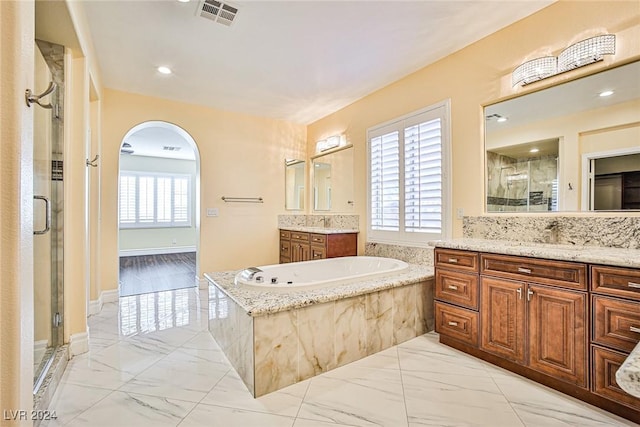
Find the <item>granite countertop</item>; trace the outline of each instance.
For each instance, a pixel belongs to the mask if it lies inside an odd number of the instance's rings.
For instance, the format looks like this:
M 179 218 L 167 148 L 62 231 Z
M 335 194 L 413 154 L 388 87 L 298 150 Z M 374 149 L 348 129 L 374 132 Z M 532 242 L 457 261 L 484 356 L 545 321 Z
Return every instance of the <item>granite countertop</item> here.
M 347 228 L 349 229 L 341 228 L 320 227 L 302 226 L 283 226 L 278 228 L 282 230 L 292 231 L 305 232 L 319 234 L 331 234 L 354 233 L 359 233 L 359 229 L 355 229 Z
M 616 373 L 616 381 L 621 388 L 633 396 L 640 398 L 640 343 L 638 343 Z
M 428 242 L 433 246 L 440 248 L 457 249 L 500 254 L 524 256 L 536 258 L 549 259 L 626 267 L 640 268 L 640 249 L 632 249 L 594 246 L 585 246 L 539 243 L 495 240 L 461 238 Z
M 414 264 L 410 264 L 406 271 L 391 273 L 387 276 L 376 277 L 369 280 L 363 280 L 332 287 L 307 290 L 292 291 L 287 293 L 272 291 L 261 291 L 244 288 L 235 284 L 234 280 L 237 273 L 242 270 L 235 271 L 204 273 L 205 278 L 214 283 L 226 294 L 246 311 L 248 315 L 255 317 L 278 312 L 365 294 L 419 282 L 433 278 L 434 274 L 433 268 Z

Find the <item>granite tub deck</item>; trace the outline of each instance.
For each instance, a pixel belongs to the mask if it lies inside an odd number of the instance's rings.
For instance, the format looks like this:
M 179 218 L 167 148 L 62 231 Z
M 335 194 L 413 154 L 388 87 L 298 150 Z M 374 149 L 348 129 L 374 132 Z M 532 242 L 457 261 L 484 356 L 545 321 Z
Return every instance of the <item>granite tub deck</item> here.
M 411 264 L 404 272 L 321 289 L 295 291 L 289 293 L 249 290 L 235 285 L 234 279 L 238 271 L 205 273 L 209 285 L 209 330 L 255 398 L 378 352 L 433 330 L 434 323 L 433 302 L 433 268 Z

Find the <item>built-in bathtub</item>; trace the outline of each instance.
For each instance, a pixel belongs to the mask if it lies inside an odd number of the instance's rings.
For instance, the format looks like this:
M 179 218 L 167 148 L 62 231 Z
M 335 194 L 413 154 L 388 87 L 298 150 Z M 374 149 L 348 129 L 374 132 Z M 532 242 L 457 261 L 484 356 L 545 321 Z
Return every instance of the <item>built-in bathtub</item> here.
M 363 256 L 350 256 L 344 257 L 256 267 L 243 270 L 236 275 L 235 280 L 236 285 L 260 291 L 272 291 L 287 292 L 297 290 L 308 290 L 346 284 L 391 275 L 405 271 L 409 266 L 406 262 L 390 258 Z
M 354 361 L 433 330 L 433 268 L 385 258 L 363 257 L 353 257 L 258 267 L 251 269 L 204 274 L 209 282 L 209 330 L 253 395 L 257 397 Z M 315 271 L 321 280 L 296 281 L 298 269 L 303 267 L 306 272 Z M 330 278 L 324 274 L 341 271 L 342 276 Z M 277 274 L 274 286 L 270 286 L 272 273 Z M 255 277 L 259 274 L 265 275 L 259 284 Z M 378 263 L 381 269 L 371 270 Z

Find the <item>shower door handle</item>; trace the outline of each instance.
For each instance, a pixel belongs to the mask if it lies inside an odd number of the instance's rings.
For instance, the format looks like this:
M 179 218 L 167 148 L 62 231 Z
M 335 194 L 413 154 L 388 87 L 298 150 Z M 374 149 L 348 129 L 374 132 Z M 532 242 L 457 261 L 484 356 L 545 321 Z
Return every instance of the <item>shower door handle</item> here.
M 41 230 L 34 230 L 33 233 L 35 235 L 41 235 L 45 234 L 50 231 L 51 217 L 51 204 L 49 198 L 44 196 L 34 195 L 33 197 L 34 199 L 43 200 L 45 203 L 46 216 L 45 217 L 45 228 Z

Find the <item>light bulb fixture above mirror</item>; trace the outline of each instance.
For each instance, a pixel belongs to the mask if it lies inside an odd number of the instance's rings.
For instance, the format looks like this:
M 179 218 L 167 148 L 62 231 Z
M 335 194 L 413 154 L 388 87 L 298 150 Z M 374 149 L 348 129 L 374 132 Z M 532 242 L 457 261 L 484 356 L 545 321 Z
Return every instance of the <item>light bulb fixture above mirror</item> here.
M 323 140 L 317 141 L 316 146 L 316 152 L 318 153 L 322 152 L 345 145 L 343 141 L 342 135 L 335 135 L 327 138 Z
M 605 34 L 586 39 L 576 43 L 563 50 L 558 57 L 549 56 L 533 59 L 522 64 L 515 69 L 512 74 L 512 85 L 515 86 L 519 84 L 523 86 L 558 74 L 578 68 L 603 60 L 603 56 L 615 54 L 615 35 L 609 34 Z

